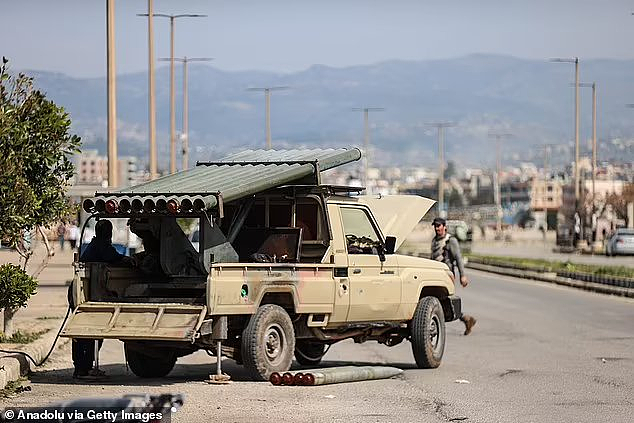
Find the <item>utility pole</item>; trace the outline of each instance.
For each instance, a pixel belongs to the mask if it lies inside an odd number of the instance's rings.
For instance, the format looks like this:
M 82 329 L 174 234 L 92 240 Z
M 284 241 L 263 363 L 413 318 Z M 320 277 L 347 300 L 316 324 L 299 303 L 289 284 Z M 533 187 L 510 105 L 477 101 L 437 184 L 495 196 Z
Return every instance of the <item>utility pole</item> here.
M 160 61 L 177 61 L 183 63 L 183 105 L 182 128 L 181 141 L 182 139 L 182 170 L 187 170 L 189 160 L 188 125 L 188 79 L 187 66 L 188 62 L 192 62 L 196 61 L 200 62 L 213 60 L 213 58 L 205 58 L 201 57 L 189 58 L 186 56 L 182 58 L 159 58 Z
M 490 132 L 489 135 L 490 138 L 495 138 L 496 142 L 496 166 L 495 189 L 495 200 L 497 211 L 496 230 L 499 235 L 501 233 L 502 223 L 502 219 L 503 213 L 501 203 L 501 143 L 503 138 L 513 136 L 509 133 L 498 133 Z
M 451 122 L 434 122 L 427 125 L 437 128 L 438 137 L 438 155 L 439 159 L 438 194 L 438 217 L 446 217 L 448 213 L 444 209 L 444 129 L 450 127 L 455 126 L 455 124 Z
M 182 18 L 207 17 L 207 15 L 199 14 L 180 14 L 176 15 L 168 14 L 154 13 L 153 16 L 158 17 L 169 18 L 170 22 L 170 173 L 172 174 L 176 172 L 176 151 L 175 118 L 175 92 L 174 57 L 174 21 L 178 18 Z
M 364 155 L 363 167 L 364 165 L 363 178 L 363 184 L 367 193 L 368 187 L 368 180 L 369 158 L 370 133 L 369 126 L 369 112 L 382 111 L 386 109 L 379 107 L 367 107 L 363 108 L 353 108 L 352 111 L 362 111 L 364 115 Z
M 549 174 L 551 173 L 550 164 L 550 157 L 552 152 L 552 148 L 558 144 L 547 143 L 542 145 L 543 151 L 543 156 L 544 164 L 543 162 L 544 178 L 543 185 L 544 189 L 547 189 L 549 182 Z M 543 204 L 544 222 L 544 226 L 545 230 L 548 230 L 548 208 L 546 202 L 548 197 L 541 196 L 541 202 L 545 204 Z
M 109 187 L 118 187 L 117 156 L 116 111 L 116 69 L 115 60 L 116 56 L 115 51 L 115 0 L 106 0 L 107 28 L 107 108 L 108 112 L 107 119 L 108 157 L 108 183 Z
M 550 157 L 552 153 L 552 148 L 556 146 L 557 144 L 548 143 L 542 145 L 543 150 L 544 154 L 543 161 L 544 159 L 543 169 L 544 167 L 544 178 L 547 179 L 548 175 L 549 174 L 551 169 L 550 168 L 551 166 Z
M 147 16 L 148 20 L 148 75 L 149 129 L 149 167 L 150 179 L 153 180 L 158 177 L 157 155 L 156 144 L 156 124 L 155 101 L 154 57 L 154 46 L 153 5 L 153 0 L 148 0 L 148 13 L 144 14 L 137 14 L 137 16 Z
M 271 87 L 255 87 L 247 88 L 247 91 L 263 91 L 265 94 L 265 120 L 266 142 L 266 149 L 271 149 L 272 147 L 271 135 L 270 124 L 270 95 L 271 91 L 285 90 L 290 88 L 287 86 L 275 86 Z

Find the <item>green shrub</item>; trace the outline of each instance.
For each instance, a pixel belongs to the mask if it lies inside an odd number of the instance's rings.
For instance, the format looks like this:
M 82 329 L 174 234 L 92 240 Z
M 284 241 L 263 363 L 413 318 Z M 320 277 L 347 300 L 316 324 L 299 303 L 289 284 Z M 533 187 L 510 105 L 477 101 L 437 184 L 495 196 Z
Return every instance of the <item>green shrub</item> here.
M 495 256 L 472 254 L 467 254 L 465 256 L 480 260 L 485 264 L 496 265 L 507 264 L 514 264 L 530 270 L 551 272 L 562 271 L 589 273 L 597 275 L 617 277 L 634 278 L 634 268 L 623 266 L 599 265 L 572 263 L 569 261 L 556 261 L 515 257 Z
M 37 281 L 18 266 L 11 264 L 5 264 L 0 267 L 0 309 L 15 309 L 26 306 L 29 299 L 35 292 L 37 287 Z

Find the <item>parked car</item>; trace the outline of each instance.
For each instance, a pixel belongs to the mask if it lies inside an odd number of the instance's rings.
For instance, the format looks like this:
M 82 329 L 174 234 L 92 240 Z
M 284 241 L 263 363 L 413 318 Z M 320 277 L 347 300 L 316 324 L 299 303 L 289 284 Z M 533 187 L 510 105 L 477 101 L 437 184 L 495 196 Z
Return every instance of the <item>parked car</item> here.
M 608 239 L 606 243 L 606 249 L 605 251 L 607 256 L 624 255 L 634 255 L 634 229 L 624 228 L 619 228 Z

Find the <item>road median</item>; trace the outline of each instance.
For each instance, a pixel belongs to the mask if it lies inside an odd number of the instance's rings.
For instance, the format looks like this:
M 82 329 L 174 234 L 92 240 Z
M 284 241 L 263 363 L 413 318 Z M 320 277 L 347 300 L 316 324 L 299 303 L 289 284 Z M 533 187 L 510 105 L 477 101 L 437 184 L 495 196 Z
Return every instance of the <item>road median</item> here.
M 539 269 L 533 268 L 516 263 L 509 262 L 505 262 L 503 257 L 493 258 L 469 257 L 467 267 L 478 270 L 504 275 L 547 282 L 600 293 L 629 297 L 634 299 L 634 279 L 617 276 L 601 274 L 594 274 L 583 272 L 578 272 L 545 268 Z

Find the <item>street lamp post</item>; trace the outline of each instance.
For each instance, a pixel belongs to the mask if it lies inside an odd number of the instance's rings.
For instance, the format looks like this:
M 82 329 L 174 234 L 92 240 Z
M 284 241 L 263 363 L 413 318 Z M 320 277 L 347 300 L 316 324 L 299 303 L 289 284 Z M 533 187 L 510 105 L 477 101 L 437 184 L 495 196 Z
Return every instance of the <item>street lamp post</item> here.
M 574 82 L 575 90 L 575 164 L 574 168 L 575 202 L 575 213 L 578 213 L 580 197 L 580 183 L 579 160 L 579 57 L 574 57 L 572 58 L 557 58 L 551 59 L 551 62 L 571 63 L 575 63 L 575 84 Z
M 182 58 L 160 58 L 159 61 L 178 61 L 183 63 L 183 101 L 182 132 L 181 136 L 182 140 L 182 170 L 186 170 L 188 167 L 189 156 L 188 135 L 188 82 L 187 63 L 197 61 L 199 62 L 210 61 L 214 58 L 195 57 L 190 59 L 186 56 Z
M 115 45 L 115 15 L 114 6 L 115 0 L 106 0 L 107 28 L 107 108 L 108 112 L 107 119 L 108 157 L 108 183 L 109 187 L 118 187 L 117 156 L 116 109 L 116 86 Z
M 246 89 L 249 91 L 263 91 L 265 94 L 265 120 L 266 142 L 266 149 L 271 149 L 272 147 L 271 135 L 270 126 L 270 95 L 271 91 L 285 90 L 290 88 L 287 86 L 275 86 L 271 87 L 253 87 Z
M 446 217 L 447 213 L 444 209 L 444 129 L 456 125 L 451 122 L 434 122 L 427 125 L 437 128 L 438 138 L 439 163 L 438 190 L 438 217 Z
M 148 18 L 148 100 L 149 152 L 149 171 L 151 180 L 158 178 L 158 170 L 156 144 L 156 124 L 155 101 L 155 83 L 154 60 L 154 47 L 153 0 L 148 0 L 148 13 L 144 14 L 137 14 L 137 16 L 144 16 Z
M 181 18 L 208 17 L 207 15 L 199 14 L 180 14 L 176 15 L 168 14 L 154 13 L 153 16 L 158 17 L 169 18 L 170 22 L 170 173 L 176 173 L 176 152 L 175 119 L 175 89 L 174 60 L 174 19 Z M 143 16 L 146 14 L 142 14 L 139 16 Z
M 364 114 L 364 159 L 363 163 L 364 167 L 363 178 L 363 184 L 366 190 L 368 189 L 368 180 L 369 158 L 370 130 L 369 132 L 369 112 L 380 111 L 384 111 L 384 108 L 376 107 L 366 107 L 364 108 L 353 108 L 352 111 L 362 111 Z
M 596 166 L 597 152 L 596 123 L 596 110 L 597 106 L 596 85 L 596 81 L 591 83 L 579 83 L 579 87 L 588 87 L 592 88 L 592 214 L 594 215 L 596 208 L 595 201 L 595 197 L 596 192 L 595 188 L 596 182 Z
M 500 234 L 502 226 L 502 219 L 503 213 L 501 203 L 501 143 L 503 138 L 512 136 L 512 134 L 506 133 L 495 133 L 491 132 L 488 137 L 495 138 L 496 142 L 496 166 L 495 189 L 495 200 L 497 212 L 496 227 L 496 232 Z

